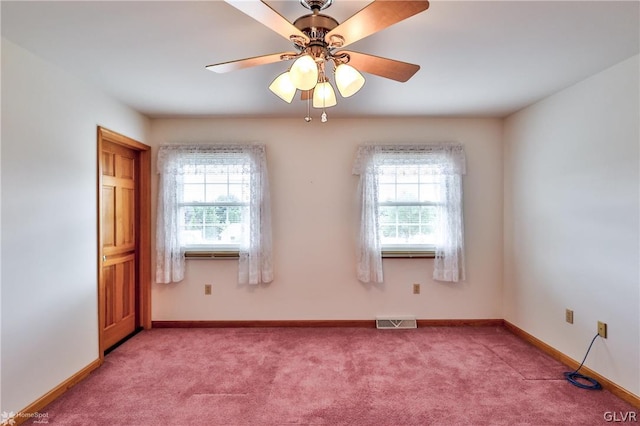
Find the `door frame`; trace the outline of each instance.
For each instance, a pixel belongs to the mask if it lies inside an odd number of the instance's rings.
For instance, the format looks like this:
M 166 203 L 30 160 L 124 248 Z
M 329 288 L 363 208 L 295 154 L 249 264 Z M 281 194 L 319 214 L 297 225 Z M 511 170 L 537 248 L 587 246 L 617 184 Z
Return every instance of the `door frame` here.
M 102 259 L 103 255 L 102 248 L 103 244 L 102 237 L 102 163 L 101 158 L 104 140 L 137 151 L 136 168 L 136 206 L 135 219 L 136 235 L 137 271 L 135 291 L 136 303 L 135 312 L 135 320 L 136 328 L 151 329 L 151 299 L 150 295 L 151 277 L 151 147 L 135 140 L 100 126 L 97 126 L 97 238 L 98 242 L 97 253 L 98 327 L 98 346 L 100 361 L 104 361 L 104 352 L 107 348 L 103 347 L 103 335 L 102 326 L 105 315 L 104 308 L 100 302 L 101 298 L 101 291 L 100 287 L 103 277 Z

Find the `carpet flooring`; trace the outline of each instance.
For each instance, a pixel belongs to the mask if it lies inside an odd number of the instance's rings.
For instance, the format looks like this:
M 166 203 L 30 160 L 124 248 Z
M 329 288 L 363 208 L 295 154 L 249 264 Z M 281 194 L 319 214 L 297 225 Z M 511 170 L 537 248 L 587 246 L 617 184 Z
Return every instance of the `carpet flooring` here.
M 607 412 L 638 412 L 632 406 L 606 391 L 589 391 L 572 386 L 562 377 L 566 367 L 500 327 L 425 327 L 412 330 L 381 330 L 362 328 L 247 328 L 225 329 L 155 329 L 141 332 L 105 357 L 105 364 L 42 411 L 50 425 L 228 425 L 232 426 L 295 425 L 604 425 Z

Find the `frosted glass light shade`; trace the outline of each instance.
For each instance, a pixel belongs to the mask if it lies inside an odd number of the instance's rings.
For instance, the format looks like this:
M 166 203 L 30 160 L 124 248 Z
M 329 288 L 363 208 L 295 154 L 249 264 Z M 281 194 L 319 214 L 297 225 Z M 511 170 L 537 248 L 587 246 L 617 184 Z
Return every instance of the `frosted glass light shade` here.
M 291 81 L 289 71 L 281 74 L 273 81 L 269 87 L 271 91 L 287 103 L 291 103 L 294 97 L 296 92 L 296 88 Z
M 334 89 L 329 82 L 322 82 L 317 84 L 314 90 L 313 97 L 313 108 L 322 108 L 335 106 L 337 102 Z
M 365 83 L 365 80 L 361 73 L 351 66 L 347 64 L 339 64 L 335 71 L 335 76 L 336 84 L 341 95 L 346 98 L 351 96 L 359 91 Z
M 318 67 L 313 58 L 309 55 L 305 55 L 295 60 L 289 72 L 291 81 L 296 88 L 303 91 L 312 89 L 316 84 L 318 80 Z

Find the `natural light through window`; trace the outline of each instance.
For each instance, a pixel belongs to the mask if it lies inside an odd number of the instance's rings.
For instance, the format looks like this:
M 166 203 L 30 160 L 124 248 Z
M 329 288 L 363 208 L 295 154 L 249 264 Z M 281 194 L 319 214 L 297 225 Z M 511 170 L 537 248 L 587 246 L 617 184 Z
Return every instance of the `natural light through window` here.
M 440 179 L 428 166 L 420 165 L 409 166 L 405 165 L 386 165 L 378 167 L 378 219 L 382 248 L 386 251 L 433 251 L 435 243 L 435 224 L 440 191 Z
M 208 249 L 231 250 L 237 250 L 241 241 L 243 229 L 243 216 L 248 214 L 250 192 L 249 175 L 244 165 L 227 165 L 185 166 L 183 182 L 182 200 L 179 204 L 179 213 L 181 236 L 181 240 L 187 250 L 204 250 Z

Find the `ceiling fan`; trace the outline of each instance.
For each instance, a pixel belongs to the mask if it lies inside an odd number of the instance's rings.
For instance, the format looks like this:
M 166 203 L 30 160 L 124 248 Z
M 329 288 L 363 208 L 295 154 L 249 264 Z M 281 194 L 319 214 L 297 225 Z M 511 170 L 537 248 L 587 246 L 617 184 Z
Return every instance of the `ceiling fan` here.
M 307 115 L 304 120 L 311 122 L 310 105 L 312 100 L 313 108 L 323 108 L 322 123 L 327 121 L 325 108 L 337 105 L 336 97 L 327 72 L 327 63 L 332 62 L 335 82 L 341 95 L 346 98 L 356 93 L 364 84 L 365 80 L 360 71 L 401 82 L 406 82 L 420 69 L 419 65 L 348 50 L 341 50 L 346 46 L 428 9 L 430 3 L 426 0 L 403 1 L 399 0 L 375 0 L 342 23 L 330 16 L 320 13 L 331 5 L 334 0 L 299 0 L 302 6 L 310 10 L 310 14 L 303 15 L 291 23 L 265 2 L 260 0 L 224 0 L 229 4 L 292 42 L 296 51 L 277 53 L 209 65 L 205 68 L 218 73 L 223 73 L 283 61 L 294 61 L 289 70 L 279 75 L 268 88 L 287 103 L 292 101 L 297 91 L 301 90 L 301 99 L 307 100 Z

